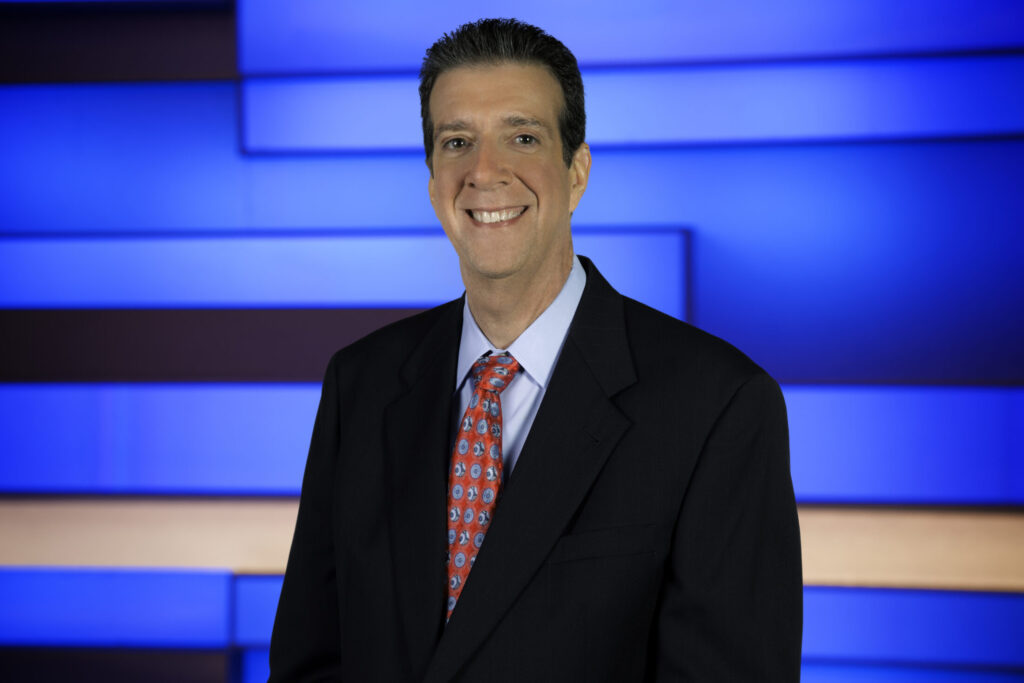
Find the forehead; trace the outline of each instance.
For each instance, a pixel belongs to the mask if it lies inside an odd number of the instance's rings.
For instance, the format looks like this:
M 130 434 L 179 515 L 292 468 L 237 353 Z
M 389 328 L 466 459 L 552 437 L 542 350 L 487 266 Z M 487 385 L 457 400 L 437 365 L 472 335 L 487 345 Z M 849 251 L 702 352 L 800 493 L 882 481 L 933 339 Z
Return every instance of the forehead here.
M 490 116 L 503 118 L 510 114 L 519 114 L 538 119 L 545 124 L 554 127 L 564 102 L 560 84 L 546 67 L 530 63 L 504 63 L 495 65 L 460 66 L 443 72 L 438 77 L 430 96 L 430 113 L 435 127 L 455 120 L 478 124 Z

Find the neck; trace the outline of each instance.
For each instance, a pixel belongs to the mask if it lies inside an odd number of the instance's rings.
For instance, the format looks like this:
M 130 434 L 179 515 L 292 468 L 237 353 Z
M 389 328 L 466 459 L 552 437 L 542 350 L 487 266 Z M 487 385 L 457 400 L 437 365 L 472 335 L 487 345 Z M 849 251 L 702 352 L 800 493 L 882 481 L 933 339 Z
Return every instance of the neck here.
M 474 319 L 482 332 L 496 348 L 506 349 L 540 316 L 555 299 L 564 286 L 572 267 L 573 257 L 571 252 L 558 269 L 551 269 L 546 273 L 516 280 L 510 278 L 495 280 L 484 280 L 474 284 L 467 283 L 467 302 Z

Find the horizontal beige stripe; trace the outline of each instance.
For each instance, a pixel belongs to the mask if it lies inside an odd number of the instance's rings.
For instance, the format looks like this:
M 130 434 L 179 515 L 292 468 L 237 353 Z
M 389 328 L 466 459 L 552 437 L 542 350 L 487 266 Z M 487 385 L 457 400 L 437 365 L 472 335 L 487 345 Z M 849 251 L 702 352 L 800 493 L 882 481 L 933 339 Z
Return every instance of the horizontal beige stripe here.
M 0 565 L 219 567 L 242 573 L 281 573 L 284 568 L 298 504 L 293 500 L 12 499 L 0 500 Z M 875 508 L 836 508 L 813 506 L 800 509 L 805 583 L 823 585 L 880 586 L 1024 592 L 1024 512 L 1002 512 Z
M 271 500 L 124 499 L 92 499 L 48 500 L 18 499 L 0 501 L 0 564 L 27 565 L 136 566 L 226 568 L 245 573 L 280 573 L 284 570 L 297 510 L 295 499 Z
M 1024 592 L 1024 512 L 805 507 L 800 510 L 805 584 L 1007 591 Z

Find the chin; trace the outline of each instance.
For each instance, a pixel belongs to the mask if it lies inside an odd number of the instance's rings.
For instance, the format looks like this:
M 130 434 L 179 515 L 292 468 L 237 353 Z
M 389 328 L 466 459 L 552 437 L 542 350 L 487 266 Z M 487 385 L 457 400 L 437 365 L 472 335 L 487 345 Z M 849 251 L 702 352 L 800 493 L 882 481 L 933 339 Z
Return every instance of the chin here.
M 479 277 L 495 280 L 506 278 L 514 274 L 519 270 L 521 265 L 513 259 L 492 259 L 482 260 L 473 260 L 469 261 L 467 271 Z

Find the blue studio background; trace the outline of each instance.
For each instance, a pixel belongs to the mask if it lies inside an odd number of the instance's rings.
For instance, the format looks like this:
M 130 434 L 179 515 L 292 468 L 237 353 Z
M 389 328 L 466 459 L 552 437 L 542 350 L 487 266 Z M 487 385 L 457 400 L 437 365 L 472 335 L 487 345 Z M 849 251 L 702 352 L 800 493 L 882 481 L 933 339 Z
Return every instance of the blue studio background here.
M 1006 543 L 1024 545 L 1024 177 L 1024 5 L 1014 0 L 783 0 L 775 2 L 581 2 L 457 3 L 212 1 L 169 3 L 0 3 L 9 28 L 56 31 L 32 42 L 8 35 L 0 97 L 0 471 L 0 539 L 0 674 L 60 657 L 132 680 L 156 680 L 151 661 L 199 680 L 261 681 L 283 564 L 258 568 L 213 560 L 165 566 L 126 551 L 125 561 L 80 561 L 74 549 L 31 555 L 10 546 L 27 524 L 65 501 L 243 505 L 295 501 L 319 390 L 318 379 L 331 351 L 386 321 L 460 295 L 457 262 L 428 204 L 415 76 L 424 49 L 446 30 L 478 17 L 515 15 L 545 28 L 575 51 L 584 73 L 593 164 L 589 189 L 573 219 L 577 245 L 621 291 L 735 343 L 782 382 L 790 412 L 793 478 L 802 512 L 941 511 L 951 519 L 991 512 L 1010 524 Z M 812 570 L 805 592 L 804 681 L 1024 681 L 1024 569 L 1011 551 L 1003 583 L 818 578 Z M 149 47 L 102 36 L 130 23 L 168 40 Z M 227 67 L 198 63 L 218 49 L 231 51 Z M 100 33 L 69 40 L 75 26 Z

